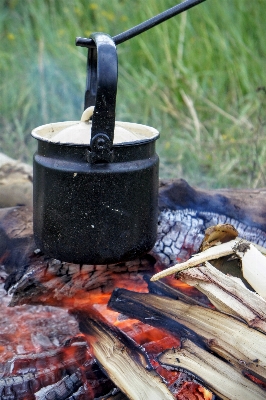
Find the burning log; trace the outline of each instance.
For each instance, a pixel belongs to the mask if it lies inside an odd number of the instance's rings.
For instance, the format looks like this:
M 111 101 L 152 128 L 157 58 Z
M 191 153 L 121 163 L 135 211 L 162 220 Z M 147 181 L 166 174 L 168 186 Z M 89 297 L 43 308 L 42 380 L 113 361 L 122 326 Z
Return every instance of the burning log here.
M 232 317 L 213 310 L 195 305 L 190 305 L 178 300 L 173 300 L 149 294 L 137 293 L 131 292 L 124 289 L 117 289 L 113 293 L 109 302 L 110 308 L 123 313 L 132 318 L 136 318 L 144 322 L 148 322 L 152 325 L 158 327 L 162 327 L 182 337 L 190 339 L 194 342 L 198 342 L 210 351 L 216 354 L 226 360 L 241 372 L 246 371 L 253 374 L 266 383 L 266 336 L 258 331 L 249 328 L 243 323 Z
M 109 265 L 81 265 L 62 262 L 52 259 L 47 260 L 42 256 L 32 263 L 18 283 L 12 287 L 10 292 L 13 296 L 9 306 L 15 306 L 27 303 L 34 304 L 48 304 L 56 306 L 63 305 L 71 307 L 75 307 L 75 301 L 78 305 L 78 300 L 84 298 L 84 292 L 89 292 L 98 289 L 105 293 L 111 292 L 119 280 L 120 284 L 123 280 L 131 280 L 137 286 L 143 279 L 139 272 L 148 272 L 152 270 L 153 266 L 152 257 L 148 255 L 141 259 Z
M 98 367 L 94 359 L 85 362 L 85 363 L 72 374 L 64 376 L 61 380 L 52 385 L 41 388 L 35 395 L 35 400 L 48 400 L 52 399 L 63 400 L 94 400 L 99 395 L 104 393 L 113 386 L 112 382 L 106 377 Z
M 252 382 L 245 378 L 241 373 L 237 371 L 228 364 L 198 346 L 189 340 L 187 339 L 181 342 L 183 343 L 179 349 L 172 349 L 165 352 L 159 357 L 160 363 L 174 368 L 188 370 L 194 374 L 194 375 L 203 377 L 205 384 L 217 395 L 224 400 L 265 399 L 265 391 Z
M 174 399 L 174 397 L 164 384 L 159 376 L 153 371 L 145 354 L 141 348 L 137 348 L 132 341 L 120 332 L 106 327 L 103 323 L 91 319 L 82 312 L 77 312 L 76 315 L 80 323 L 80 328 L 83 333 L 88 336 L 88 340 L 91 344 L 95 356 L 100 364 L 108 374 L 108 375 L 129 398 L 134 400 L 147 399 L 159 400 L 164 399 Z
M 54 350 L 33 354 L 24 354 L 19 356 L 15 356 L 5 364 L 5 371 L 2 372 L 0 382 L 0 398 L 7 398 L 4 396 L 13 395 L 12 399 L 18 399 L 29 400 L 37 398 L 43 400 L 54 398 L 58 400 L 63 400 L 67 398 L 79 389 L 85 382 L 87 387 L 87 399 L 94 399 L 95 395 L 103 393 L 103 386 L 109 390 L 113 386 L 108 378 L 99 371 L 94 359 L 88 352 L 88 347 L 83 337 L 78 337 L 67 342 L 64 347 Z

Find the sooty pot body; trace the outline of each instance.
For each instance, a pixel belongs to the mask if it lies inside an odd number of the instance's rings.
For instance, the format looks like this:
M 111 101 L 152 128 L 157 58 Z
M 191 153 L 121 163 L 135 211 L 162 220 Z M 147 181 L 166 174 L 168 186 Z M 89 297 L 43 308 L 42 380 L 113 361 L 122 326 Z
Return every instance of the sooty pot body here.
M 158 167 L 159 161 L 155 149 L 155 140 L 134 145 L 113 146 L 113 160 L 109 163 L 88 163 L 89 146 L 74 146 L 62 145 L 38 140 L 38 150 L 34 157 L 34 232 L 36 244 L 44 253 L 52 257 L 65 261 L 77 263 L 104 264 L 133 259 L 149 251 L 156 241 L 157 219 Z

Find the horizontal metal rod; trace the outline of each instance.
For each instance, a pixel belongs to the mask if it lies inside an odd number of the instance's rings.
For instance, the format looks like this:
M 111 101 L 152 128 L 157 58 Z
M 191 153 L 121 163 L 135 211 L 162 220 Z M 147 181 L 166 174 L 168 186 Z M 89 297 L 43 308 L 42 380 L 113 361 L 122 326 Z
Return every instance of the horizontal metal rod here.
M 156 16 L 151 18 L 124 32 L 117 35 L 112 38 L 116 45 L 117 45 L 142 33 L 147 30 L 189 9 L 207 0 L 185 0 L 185 1 L 161 13 Z M 76 40 L 76 45 L 83 47 L 95 47 L 95 44 L 93 40 L 89 38 L 85 38 L 77 37 Z

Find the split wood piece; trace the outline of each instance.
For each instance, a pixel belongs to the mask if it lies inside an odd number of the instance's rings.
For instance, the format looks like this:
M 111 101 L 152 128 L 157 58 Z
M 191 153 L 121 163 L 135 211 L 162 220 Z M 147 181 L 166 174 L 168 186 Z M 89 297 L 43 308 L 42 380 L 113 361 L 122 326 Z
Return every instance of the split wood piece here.
M 159 357 L 159 362 L 164 365 L 177 368 L 179 371 L 184 369 L 189 371 L 194 375 L 202 377 L 206 386 L 223 400 L 247 400 L 251 399 L 262 400 L 266 398 L 266 392 L 253 382 L 247 379 L 239 372 L 227 363 L 221 360 L 198 346 L 189 340 L 187 339 L 182 341 L 181 348 L 168 350 Z
M 220 258 L 231 254 L 235 254 L 240 258 L 242 265 L 242 272 L 244 277 L 257 293 L 266 299 L 266 257 L 252 244 L 242 239 L 236 238 L 236 239 L 210 248 L 200 253 L 195 254 L 194 256 L 185 262 L 173 266 L 154 275 L 151 279 L 153 281 L 157 280 L 169 275 L 178 273 L 188 268 L 194 267 L 204 262 Z
M 232 315 L 236 316 L 244 320 L 251 328 L 256 328 L 265 333 L 266 333 L 266 301 L 260 296 L 246 288 L 240 279 L 226 275 L 213 266 L 209 262 L 205 262 L 205 266 L 195 267 L 181 272 L 178 277 L 182 281 L 196 288 L 207 296 L 212 304 L 220 311 Z
M 266 382 L 266 336 L 262 333 L 250 328 L 243 323 L 236 319 L 220 312 L 194 305 L 189 305 L 179 300 L 173 300 L 149 294 L 137 293 L 122 289 L 116 289 L 113 293 L 109 302 L 109 307 L 128 316 L 157 327 L 166 329 L 172 333 L 191 340 L 201 345 L 205 344 L 209 350 L 215 353 L 229 362 L 240 371 L 249 371 L 257 376 L 264 382 Z
M 101 322 L 90 319 L 87 315 L 81 312 L 74 313 L 80 323 L 80 329 L 85 335 L 93 350 L 93 352 L 97 360 L 104 369 L 110 378 L 120 389 L 124 393 L 132 400 L 144 400 L 148 399 L 159 400 L 171 400 L 175 399 L 161 379 L 150 366 L 147 357 L 140 347 L 136 347 L 133 341 L 132 341 L 120 332 L 116 331 L 112 328 L 108 327 Z
M 242 268 L 242 272 L 244 277 L 259 295 L 266 299 L 266 258 L 261 252 L 256 249 L 254 245 L 247 243 L 243 241 L 236 245 L 233 249 L 235 253 L 241 260 Z
M 143 279 L 147 282 L 148 286 L 149 293 L 157 295 L 165 296 L 176 300 L 181 300 L 188 304 L 200 305 L 201 306 L 205 307 L 209 305 L 209 301 L 208 300 L 203 302 L 203 297 L 205 297 L 206 296 L 201 296 L 201 301 L 199 301 L 193 297 L 187 295 L 182 292 L 176 288 L 174 288 L 168 285 L 164 282 L 160 281 L 153 282 L 150 280 L 151 276 L 147 275 L 143 275 Z
M 195 254 L 188 260 L 184 262 L 175 265 L 154 275 L 151 279 L 151 281 L 155 281 L 164 277 L 174 274 L 178 273 L 188 268 L 194 267 L 206 261 L 215 259 L 223 257 L 234 253 L 233 249 L 239 242 L 238 238 L 230 241 L 210 248 L 200 253 Z

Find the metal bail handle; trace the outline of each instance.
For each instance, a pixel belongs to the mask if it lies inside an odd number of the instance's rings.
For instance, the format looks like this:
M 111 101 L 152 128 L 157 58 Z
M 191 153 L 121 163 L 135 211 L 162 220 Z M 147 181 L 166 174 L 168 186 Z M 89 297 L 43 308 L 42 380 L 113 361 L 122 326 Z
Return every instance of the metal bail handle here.
M 88 161 L 92 163 L 101 162 L 112 162 L 112 149 L 114 137 L 115 121 L 115 112 L 118 74 L 118 64 L 116 47 L 114 42 L 108 34 L 102 33 L 93 33 L 90 37 L 96 43 L 96 48 L 88 48 L 87 74 L 87 78 L 85 98 L 85 109 L 91 106 L 95 106 L 92 118 L 91 140 L 90 144 L 91 150 L 88 154 Z

